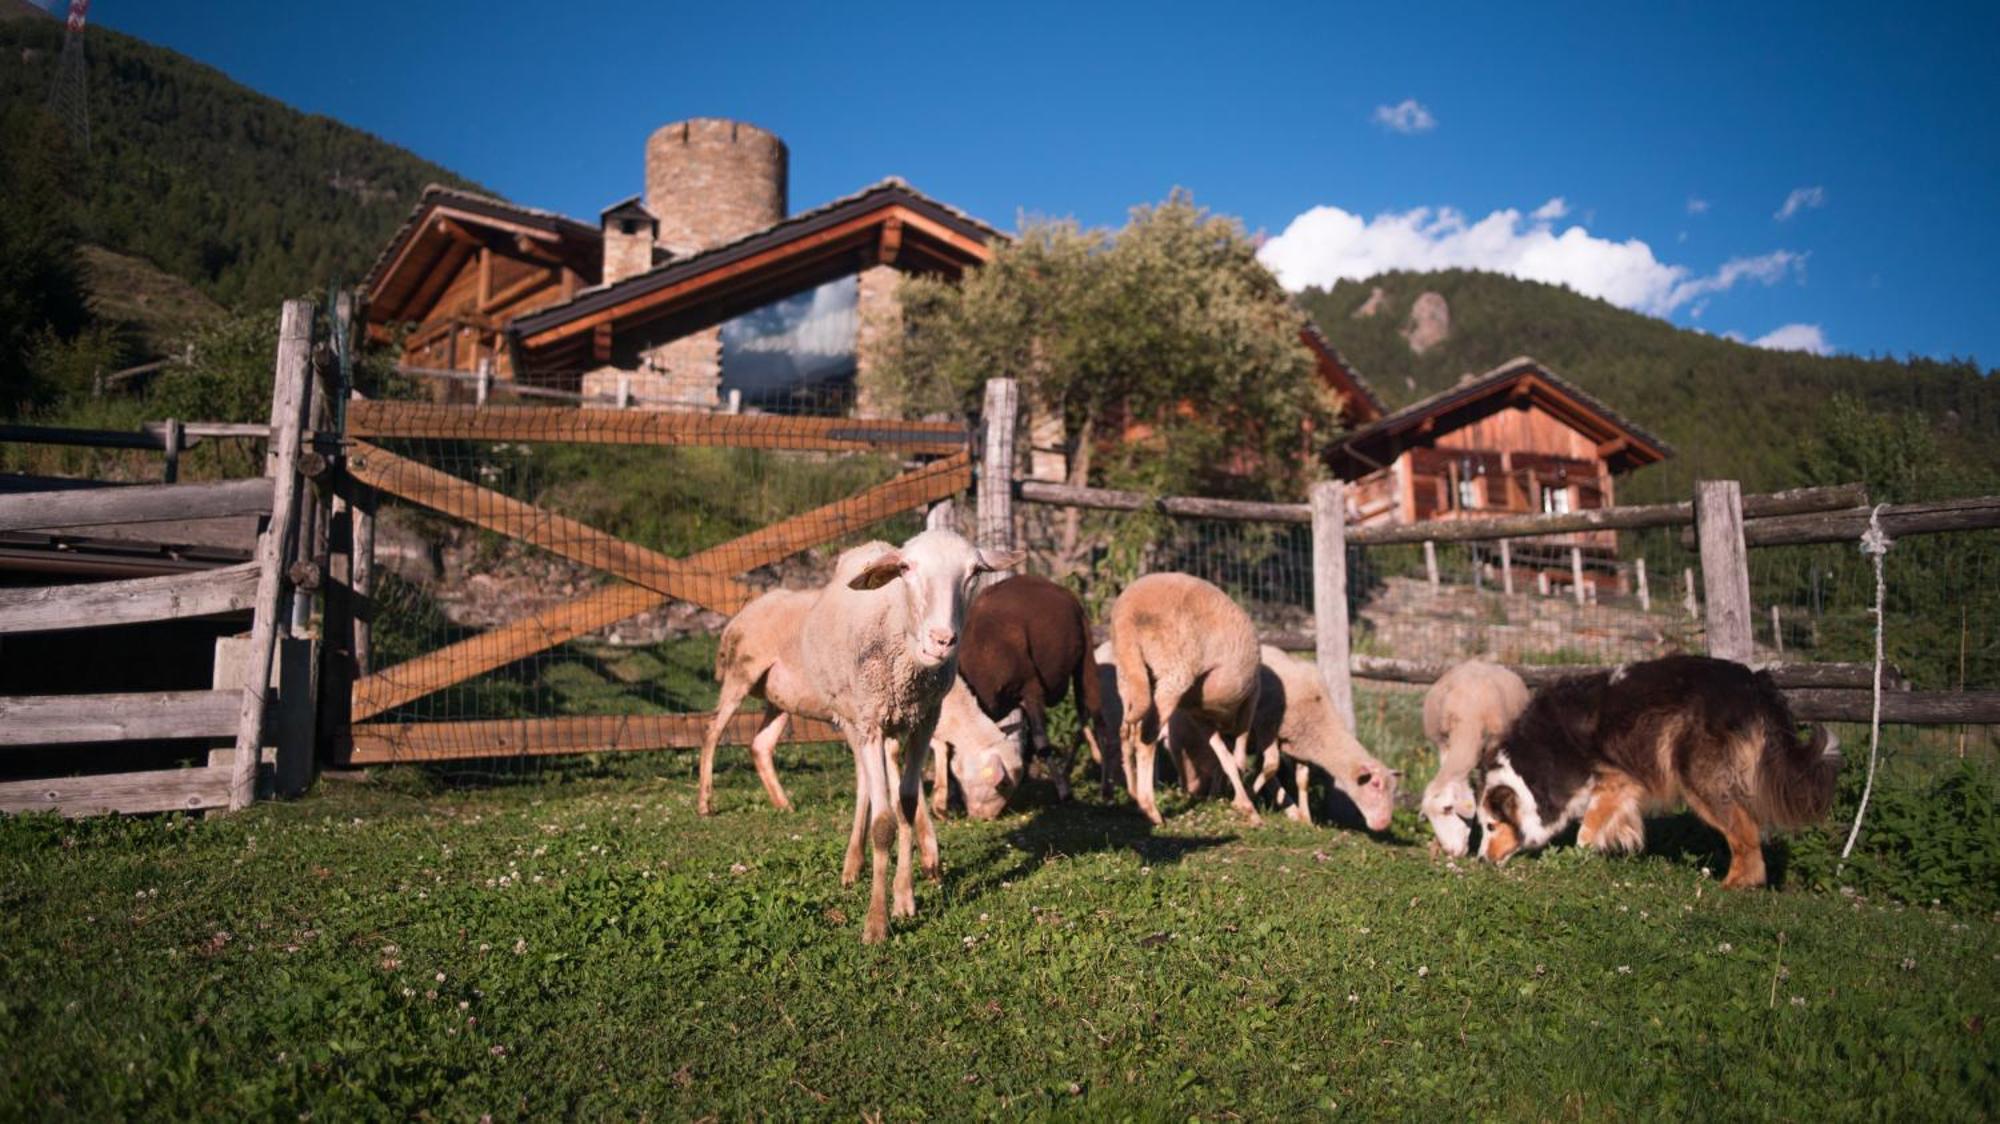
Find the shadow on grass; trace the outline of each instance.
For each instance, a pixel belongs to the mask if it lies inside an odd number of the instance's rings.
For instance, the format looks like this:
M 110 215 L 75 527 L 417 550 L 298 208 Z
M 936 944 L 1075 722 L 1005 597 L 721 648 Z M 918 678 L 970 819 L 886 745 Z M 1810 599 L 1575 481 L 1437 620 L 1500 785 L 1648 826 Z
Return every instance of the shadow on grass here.
M 1654 858 L 1692 869 L 1706 867 L 1718 881 L 1727 876 L 1731 853 L 1724 837 L 1692 812 L 1683 811 L 1673 815 L 1647 818 L 1645 822 L 1645 847 L 1638 857 Z M 1766 885 L 1782 889 L 1790 861 L 1790 848 L 1787 840 L 1766 838 L 1763 847 L 1766 869 Z M 1577 826 L 1573 825 L 1556 835 L 1546 847 L 1535 853 L 1518 856 L 1514 862 L 1537 854 L 1577 848 Z M 1479 843 L 1475 834 L 1473 854 L 1477 854 Z
M 1157 829 L 1130 803 L 1105 803 L 1075 799 L 1066 803 L 1056 802 L 1051 791 L 1046 801 L 1028 800 L 999 824 L 1005 833 L 978 844 L 972 853 L 954 858 L 948 880 L 960 901 L 973 901 L 1006 883 L 1026 878 L 1051 860 L 1128 851 L 1142 865 L 1172 865 L 1188 855 L 1234 842 L 1241 837 L 1233 832 L 1191 835 L 1176 833 L 1173 818 Z

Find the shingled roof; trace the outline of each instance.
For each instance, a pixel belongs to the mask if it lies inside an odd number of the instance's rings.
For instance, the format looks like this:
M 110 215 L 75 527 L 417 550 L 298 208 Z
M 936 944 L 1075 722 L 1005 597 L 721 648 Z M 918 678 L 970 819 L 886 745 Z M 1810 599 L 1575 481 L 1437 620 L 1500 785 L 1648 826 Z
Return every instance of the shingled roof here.
M 1626 438 L 1629 448 L 1627 459 L 1633 467 L 1666 459 L 1675 454 L 1670 445 L 1530 356 L 1518 356 L 1480 375 L 1468 375 L 1452 386 L 1403 407 L 1347 435 L 1329 451 L 1338 454 L 1389 439 L 1419 427 L 1428 420 L 1491 396 L 1508 393 L 1514 385 L 1525 383 L 1531 396 L 1542 397 L 1546 406 L 1558 406 L 1571 423 L 1594 418 L 1599 427 Z
M 477 221 L 482 219 L 526 228 L 568 239 L 595 241 L 601 239 L 601 231 L 597 224 L 585 222 L 553 211 L 529 207 L 459 188 L 433 183 L 426 186 L 405 220 L 380 253 L 365 277 L 364 290 L 372 295 L 378 290 L 392 266 L 421 232 L 429 216 L 442 207 Z

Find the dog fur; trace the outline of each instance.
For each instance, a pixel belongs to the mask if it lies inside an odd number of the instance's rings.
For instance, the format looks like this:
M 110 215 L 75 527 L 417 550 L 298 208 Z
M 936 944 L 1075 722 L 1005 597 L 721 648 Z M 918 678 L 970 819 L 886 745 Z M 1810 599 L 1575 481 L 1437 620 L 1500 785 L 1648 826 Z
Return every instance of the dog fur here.
M 1770 676 L 1733 662 L 1694 656 L 1673 656 L 1561 681 L 1537 692 L 1526 710 L 1481 762 L 1485 772 L 1479 809 L 1483 857 L 1498 864 L 1520 849 L 1538 849 L 1570 824 L 1581 820 L 1578 842 L 1603 851 L 1638 851 L 1644 847 L 1643 812 L 1682 803 L 1726 837 L 1732 854 L 1726 888 L 1756 887 L 1766 882 L 1761 843 L 1764 828 L 1802 826 L 1822 818 L 1830 807 L 1840 762 L 1836 743 L 1824 726 L 1802 741 L 1788 704 Z

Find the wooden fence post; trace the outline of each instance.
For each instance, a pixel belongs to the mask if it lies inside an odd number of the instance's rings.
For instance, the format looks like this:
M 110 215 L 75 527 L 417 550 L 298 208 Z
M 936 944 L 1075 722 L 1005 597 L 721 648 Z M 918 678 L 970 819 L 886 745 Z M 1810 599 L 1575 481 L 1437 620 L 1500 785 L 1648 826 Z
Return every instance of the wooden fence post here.
M 1782 656 L 1784 650 L 1784 643 L 1779 606 L 1772 603 L 1770 610 L 1773 644 L 1775 651 Z
M 491 392 L 492 382 L 492 372 L 490 359 L 482 358 L 478 363 L 475 387 L 475 405 L 484 407 L 487 403 Z
M 184 442 L 184 423 L 177 419 L 170 418 L 165 423 L 163 437 L 165 461 L 162 479 L 164 483 L 176 483 L 178 478 L 179 462 Z
M 1511 540 L 1501 538 L 1499 545 L 1503 589 L 1504 593 L 1511 596 L 1515 592 L 1511 559 Z
M 1586 604 L 1587 596 L 1585 590 L 1584 573 L 1580 546 L 1571 546 L 1570 551 L 1573 587 L 1573 595 L 1576 603 L 1580 606 Z
M 298 493 L 297 463 L 305 408 L 309 400 L 310 347 L 314 305 L 310 301 L 294 300 L 284 302 L 279 336 L 271 418 L 272 435 L 267 463 L 273 482 L 272 514 L 257 550 L 259 574 L 249 652 L 246 662 L 229 792 L 230 810 L 244 808 L 254 800 L 274 646 L 278 629 L 289 533 L 294 530 Z
M 1015 462 L 1015 440 L 1019 410 L 1018 384 L 1012 378 L 997 378 L 987 380 L 983 417 L 985 429 L 984 456 L 978 478 L 977 540 L 979 547 L 1014 550 L 1013 489 Z
M 1433 595 L 1439 593 L 1440 583 L 1440 577 L 1435 542 L 1427 539 L 1423 545 L 1428 584 Z
M 1350 639 L 1347 592 L 1347 566 L 1345 533 L 1346 511 L 1345 483 L 1326 480 L 1313 485 L 1310 492 L 1313 542 L 1313 577 L 1316 663 L 1327 693 L 1351 733 L 1355 726 L 1350 669 Z
M 957 519 L 954 500 L 947 498 L 932 505 L 926 513 L 925 524 L 926 530 L 957 530 Z
M 1748 663 L 1753 653 L 1750 596 L 1739 483 L 1732 480 L 1698 480 L 1695 502 L 1706 616 L 1707 650 L 1712 657 Z
M 1684 607 L 1691 621 L 1699 622 L 1700 616 L 1699 602 L 1697 596 L 1693 568 L 1688 567 L 1684 569 Z
M 1635 560 L 1636 593 L 1643 612 L 1650 612 L 1650 597 L 1645 557 L 1641 556 Z

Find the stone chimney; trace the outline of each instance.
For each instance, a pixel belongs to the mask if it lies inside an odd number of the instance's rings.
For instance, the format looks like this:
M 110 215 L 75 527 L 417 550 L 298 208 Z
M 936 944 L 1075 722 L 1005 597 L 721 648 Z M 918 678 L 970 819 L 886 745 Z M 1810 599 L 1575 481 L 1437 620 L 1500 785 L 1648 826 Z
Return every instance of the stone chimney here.
M 655 251 L 659 222 L 639 201 L 640 196 L 634 196 L 604 210 L 600 216 L 603 250 L 601 282 L 608 285 L 651 269 L 655 263 Z

